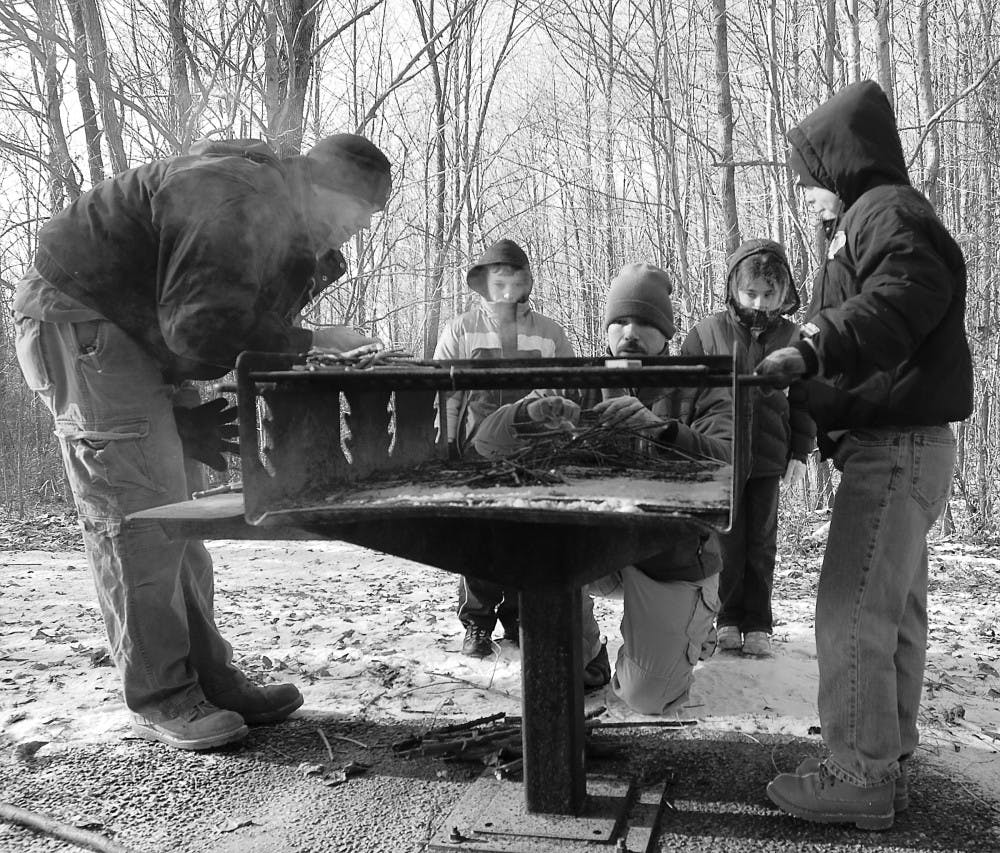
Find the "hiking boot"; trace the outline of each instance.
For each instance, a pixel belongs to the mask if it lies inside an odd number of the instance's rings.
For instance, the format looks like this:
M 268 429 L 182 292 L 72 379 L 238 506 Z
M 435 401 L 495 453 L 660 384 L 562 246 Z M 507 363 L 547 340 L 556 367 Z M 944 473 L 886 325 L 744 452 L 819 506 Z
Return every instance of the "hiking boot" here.
M 884 830 L 892 827 L 895 815 L 893 807 L 894 786 L 892 779 L 874 787 L 862 788 L 840 780 L 831 774 L 825 763 L 820 763 L 817 771 L 803 775 L 795 773 L 781 774 L 768 784 L 766 791 L 769 798 L 782 810 L 796 817 L 818 823 L 851 823 L 863 830 Z
M 165 721 L 155 722 L 139 714 L 132 713 L 132 731 L 141 738 L 162 743 L 183 750 L 203 750 L 242 740 L 249 732 L 244 720 L 238 713 L 220 709 L 208 702 L 203 700 L 176 717 Z
M 247 681 L 222 692 L 207 694 L 213 704 L 220 708 L 240 714 L 248 725 L 255 725 L 279 722 L 285 719 L 303 704 L 303 696 L 295 685 L 289 683 L 271 684 L 259 686 Z
M 486 658 L 493 654 L 493 643 L 491 637 L 491 632 L 476 625 L 471 624 L 466 627 L 466 631 L 462 646 L 462 653 L 467 656 L 478 658 Z
M 900 775 L 894 782 L 893 808 L 896 813 L 908 810 L 908 775 L 907 766 L 904 761 L 899 761 Z M 817 772 L 823 760 L 817 757 L 808 757 L 799 764 L 794 773 L 800 775 Z
M 611 679 L 611 667 L 607 651 L 606 644 L 602 643 L 599 653 L 585 666 L 583 674 L 583 685 L 585 691 L 598 689 L 608 684 Z
M 722 651 L 740 651 L 743 647 L 743 640 L 741 631 L 737 626 L 729 625 L 721 626 L 717 629 L 717 648 Z
M 750 631 L 744 637 L 742 647 L 742 652 L 744 655 L 760 657 L 771 656 L 772 652 L 771 641 L 771 637 L 769 633 L 762 631 Z

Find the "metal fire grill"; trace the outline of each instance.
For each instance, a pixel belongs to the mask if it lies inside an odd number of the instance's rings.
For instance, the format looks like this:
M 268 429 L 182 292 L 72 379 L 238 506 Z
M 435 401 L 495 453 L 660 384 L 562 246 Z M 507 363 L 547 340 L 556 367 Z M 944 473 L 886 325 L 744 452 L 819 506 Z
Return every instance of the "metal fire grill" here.
M 679 524 L 724 531 L 731 524 L 734 475 L 742 441 L 734 440 L 734 464 L 679 462 L 673 473 L 566 469 L 552 485 L 490 485 L 464 475 L 461 463 L 449 463 L 445 439 L 436 426 L 445 395 L 453 390 L 498 389 L 526 392 L 535 388 L 732 387 L 734 424 L 740 424 L 740 388 L 770 380 L 738 375 L 729 357 L 664 357 L 635 360 L 578 359 L 426 362 L 374 368 L 315 367 L 301 357 L 245 352 L 236 365 L 245 522 L 239 535 L 251 538 L 319 538 L 344 540 L 457 573 L 481 577 L 520 591 L 524 773 L 523 802 L 527 813 L 585 819 L 600 795 L 588 795 L 584 756 L 581 619 L 581 585 L 666 549 Z M 234 536 L 233 498 L 227 494 L 210 508 L 211 498 L 145 512 L 142 517 L 159 519 L 171 535 Z
M 391 517 L 477 518 L 538 523 L 660 526 L 670 517 L 725 530 L 732 514 L 732 466 L 711 460 L 682 460 L 628 469 L 581 465 L 557 466 L 550 485 L 497 485 L 476 474 L 475 464 L 448 463 L 446 440 L 436 424 L 439 403 L 443 412 L 443 395 L 454 390 L 499 389 L 526 393 L 536 387 L 565 389 L 734 385 L 732 362 L 728 357 L 679 358 L 448 361 L 380 368 L 314 367 L 291 357 L 245 353 L 238 363 L 241 450 L 247 522 L 265 526 L 360 521 Z

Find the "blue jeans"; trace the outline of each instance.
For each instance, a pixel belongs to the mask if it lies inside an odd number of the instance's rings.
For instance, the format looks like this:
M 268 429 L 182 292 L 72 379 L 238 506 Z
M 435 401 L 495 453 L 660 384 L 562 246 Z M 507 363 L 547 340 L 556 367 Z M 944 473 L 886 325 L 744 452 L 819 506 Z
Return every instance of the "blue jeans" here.
M 816 631 L 819 672 L 818 705 L 823 739 L 830 751 L 829 765 L 834 775 L 856 786 L 873 787 L 899 775 L 898 760 L 912 754 L 918 742 L 917 718 L 922 688 L 927 636 L 927 534 L 946 504 L 955 460 L 955 438 L 947 426 L 859 429 L 848 432 L 840 441 L 833 461 L 843 475 L 836 495 L 817 596 Z
M 156 523 L 123 524 L 127 514 L 189 498 L 188 476 L 173 413 L 178 387 L 165 382 L 155 361 L 131 338 L 109 321 L 47 322 L 15 314 L 17 355 L 26 381 L 51 411 L 110 643 L 111 654 L 120 672 L 126 706 L 158 723 L 176 716 L 206 695 L 243 683 L 243 676 L 231 663 L 232 649 L 218 631 L 213 618 L 214 577 L 211 559 L 200 541 L 170 541 Z

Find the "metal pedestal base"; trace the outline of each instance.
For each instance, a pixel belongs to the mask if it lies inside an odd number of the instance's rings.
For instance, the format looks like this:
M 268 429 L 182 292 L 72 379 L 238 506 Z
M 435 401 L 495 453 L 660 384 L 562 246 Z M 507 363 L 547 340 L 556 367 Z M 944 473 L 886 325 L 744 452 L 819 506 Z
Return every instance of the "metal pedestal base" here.
M 614 850 L 644 853 L 656 850 L 664 789 L 663 784 L 639 789 L 622 780 L 591 776 L 587 778 L 587 795 L 581 815 L 529 813 L 526 809 L 522 787 L 517 781 L 497 781 L 489 770 L 470 787 L 439 828 L 427 849 L 434 851 L 476 851 L 480 853 L 582 853 Z

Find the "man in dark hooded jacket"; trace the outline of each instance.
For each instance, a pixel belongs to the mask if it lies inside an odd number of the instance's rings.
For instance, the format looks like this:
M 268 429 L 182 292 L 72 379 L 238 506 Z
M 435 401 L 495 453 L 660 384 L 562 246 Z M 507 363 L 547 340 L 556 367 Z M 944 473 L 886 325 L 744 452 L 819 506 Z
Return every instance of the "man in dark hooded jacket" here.
M 243 350 L 304 353 L 313 345 L 341 350 L 378 344 L 350 328 L 337 326 L 309 332 L 293 322 L 304 305 L 344 270 L 338 247 L 384 207 L 390 188 L 390 167 L 383 153 L 365 138 L 344 133 L 323 139 L 305 155 L 280 160 L 262 143 L 208 143 L 180 156 L 137 167 L 100 183 L 54 217 L 41 229 L 34 264 L 18 284 L 14 302 L 17 354 L 25 379 L 52 412 L 110 642 L 137 735 L 184 749 L 204 749 L 241 739 L 249 724 L 281 721 L 303 703 L 294 684 L 255 686 L 232 664 L 232 650 L 213 622 L 213 564 L 201 541 L 169 541 L 155 523 L 123 525 L 126 515 L 190 497 L 179 426 L 207 420 L 197 458 L 223 465 L 213 408 L 195 415 L 174 410 L 178 394 L 191 394 L 190 380 L 222 377 Z
M 797 381 L 787 390 L 763 387 L 750 389 L 744 410 L 745 428 L 736 431 L 746 446 L 741 458 L 747 461 L 745 482 L 741 482 L 731 532 L 720 537 L 724 566 L 720 581 L 721 608 L 718 619 L 718 649 L 756 656 L 770 655 L 773 624 L 771 601 L 776 554 L 780 484 L 795 484 L 804 474 L 806 457 L 815 444 L 815 426 L 807 411 L 804 386 Z M 798 340 L 799 327 L 787 317 L 801 306 L 783 247 L 770 239 L 753 239 L 744 241 L 727 260 L 725 309 L 700 320 L 688 334 L 681 348 L 681 355 L 737 355 L 740 372 L 750 372 L 767 354 Z
M 818 424 L 820 449 L 841 471 L 818 589 L 816 623 L 819 682 L 818 701 L 822 735 L 830 754 L 824 761 L 810 759 L 768 784 L 768 795 L 782 809 L 803 819 L 884 830 L 908 803 L 906 764 L 918 742 L 917 721 L 926 651 L 927 533 L 946 504 L 955 457 L 955 439 L 948 424 L 968 417 L 972 406 L 972 370 L 964 326 L 966 271 L 962 253 L 925 198 L 910 185 L 893 110 L 881 88 L 867 80 L 845 88 L 789 131 L 789 162 L 828 233 L 827 258 L 817 277 L 803 339 L 768 356 L 758 367 L 760 373 L 786 373 L 806 378 L 810 412 Z

